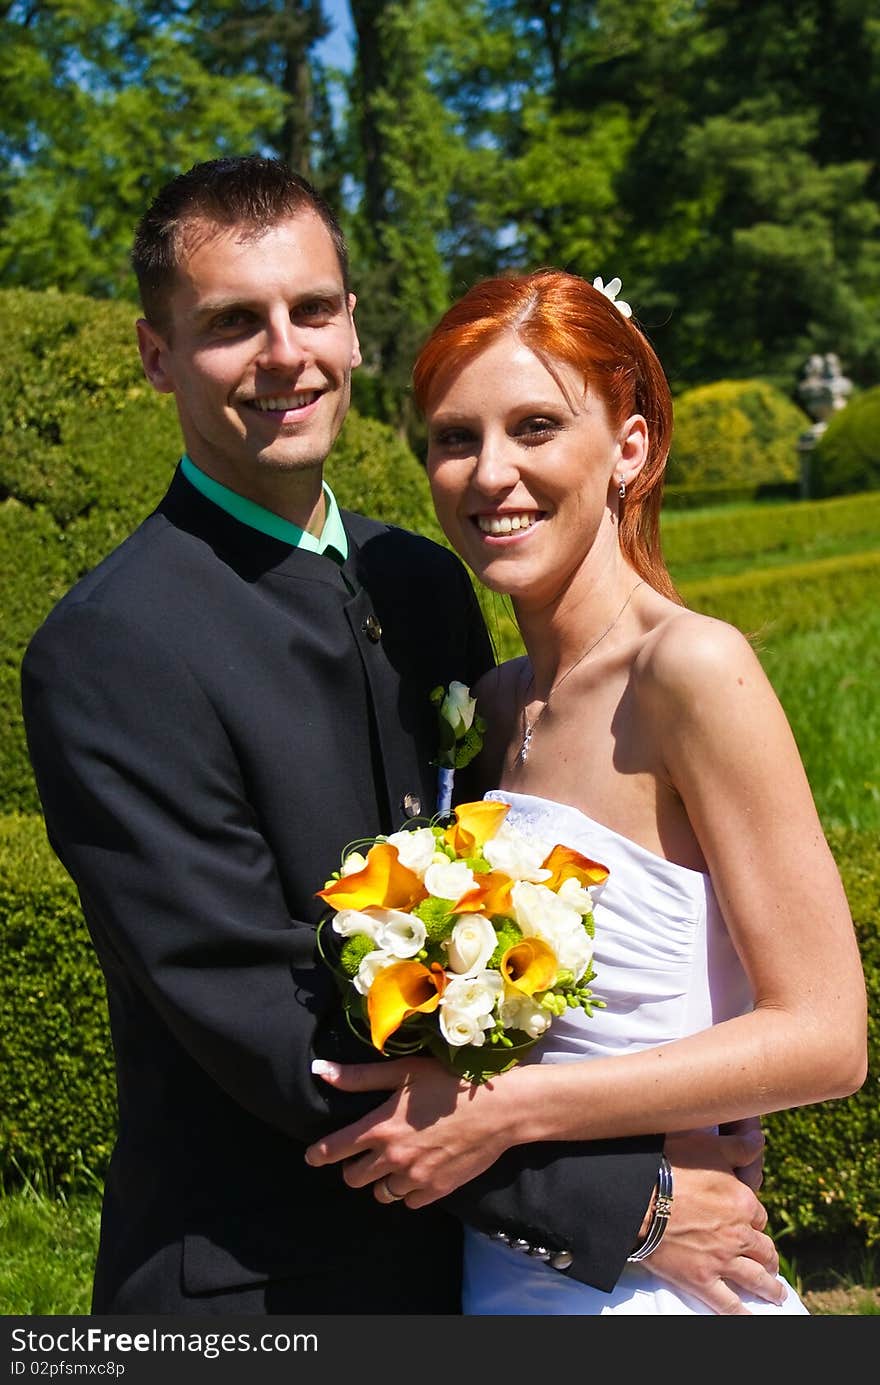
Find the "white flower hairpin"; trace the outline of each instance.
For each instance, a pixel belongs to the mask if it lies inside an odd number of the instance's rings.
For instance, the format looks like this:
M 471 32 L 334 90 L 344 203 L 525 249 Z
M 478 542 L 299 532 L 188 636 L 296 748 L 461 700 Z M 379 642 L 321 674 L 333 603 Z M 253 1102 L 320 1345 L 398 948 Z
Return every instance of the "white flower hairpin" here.
M 628 302 L 616 298 L 622 287 L 622 280 L 618 277 L 613 278 L 605 285 L 601 276 L 596 276 L 593 281 L 593 287 L 609 299 L 625 318 L 630 318 L 632 314 L 632 308 Z

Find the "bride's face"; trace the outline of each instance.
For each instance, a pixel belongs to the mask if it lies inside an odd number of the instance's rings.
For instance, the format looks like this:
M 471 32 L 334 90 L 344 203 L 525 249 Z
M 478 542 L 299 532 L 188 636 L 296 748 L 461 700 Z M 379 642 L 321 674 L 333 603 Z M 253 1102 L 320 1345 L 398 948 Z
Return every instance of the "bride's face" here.
M 603 400 L 586 390 L 574 367 L 554 361 L 553 374 L 512 331 L 497 339 L 436 389 L 425 412 L 428 426 L 428 474 L 438 519 L 451 543 L 484 584 L 521 602 L 545 603 L 557 597 L 573 579 L 591 552 L 607 543 L 616 546 L 617 475 L 631 479 L 632 431 L 642 434 L 645 422 L 636 415 L 617 430 L 612 427 Z

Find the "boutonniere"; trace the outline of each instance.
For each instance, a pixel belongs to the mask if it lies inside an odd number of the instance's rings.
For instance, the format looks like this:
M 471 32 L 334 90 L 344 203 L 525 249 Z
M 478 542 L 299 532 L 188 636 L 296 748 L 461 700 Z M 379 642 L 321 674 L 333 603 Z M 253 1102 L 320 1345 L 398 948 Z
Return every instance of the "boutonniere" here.
M 430 695 L 432 704 L 438 708 L 439 731 L 439 748 L 437 757 L 431 762 L 438 767 L 438 783 L 437 814 L 444 815 L 450 813 L 455 769 L 466 767 L 480 751 L 487 722 L 476 712 L 477 700 L 470 695 L 470 687 L 453 679 L 446 690 L 438 685 Z

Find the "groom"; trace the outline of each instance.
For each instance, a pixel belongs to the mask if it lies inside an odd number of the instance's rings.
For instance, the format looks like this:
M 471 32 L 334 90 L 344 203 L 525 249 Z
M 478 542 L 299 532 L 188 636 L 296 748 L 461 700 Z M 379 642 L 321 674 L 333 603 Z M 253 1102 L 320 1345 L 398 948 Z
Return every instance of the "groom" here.
M 613 1285 L 643 1225 L 657 1176 L 662 1137 L 581 1145 L 519 1147 L 457 1196 L 455 1217 L 441 1205 L 415 1213 L 348 1188 L 335 1168 L 310 1169 L 303 1151 L 319 1135 L 351 1121 L 377 1100 L 335 1092 L 311 1074 L 311 1059 L 364 1059 L 338 1018 L 334 982 L 315 959 L 316 891 L 337 867 L 344 845 L 434 810 L 436 718 L 429 691 L 455 678 L 471 684 L 493 660 L 467 573 L 448 551 L 404 531 L 340 510 L 322 474 L 349 405 L 351 371 L 360 361 L 344 242 L 334 215 L 308 184 L 274 160 L 235 157 L 198 165 L 166 185 L 139 224 L 133 255 L 145 314 L 137 330 L 143 369 L 155 389 L 174 396 L 186 451 L 156 512 L 57 605 L 30 644 L 23 666 L 23 714 L 50 841 L 75 881 L 106 982 L 118 1082 L 119 1132 L 107 1175 L 93 1301 L 96 1314 L 459 1313 L 461 1218 L 547 1250 L 558 1270 L 604 1288 Z M 729 1170 L 753 1156 L 744 1140 L 705 1141 L 674 1156 L 676 1216 L 655 1265 L 724 1312 L 740 1311 L 732 1283 L 774 1296 L 775 1255 L 759 1201 Z

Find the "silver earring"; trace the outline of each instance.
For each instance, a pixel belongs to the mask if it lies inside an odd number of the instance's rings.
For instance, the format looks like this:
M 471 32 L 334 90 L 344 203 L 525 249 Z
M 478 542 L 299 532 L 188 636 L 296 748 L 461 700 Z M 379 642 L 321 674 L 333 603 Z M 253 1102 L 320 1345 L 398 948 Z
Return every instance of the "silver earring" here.
M 626 495 L 626 486 L 625 481 L 621 479 L 618 489 L 618 494 L 621 499 L 624 499 Z

